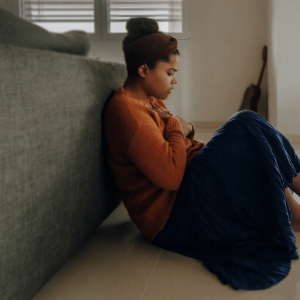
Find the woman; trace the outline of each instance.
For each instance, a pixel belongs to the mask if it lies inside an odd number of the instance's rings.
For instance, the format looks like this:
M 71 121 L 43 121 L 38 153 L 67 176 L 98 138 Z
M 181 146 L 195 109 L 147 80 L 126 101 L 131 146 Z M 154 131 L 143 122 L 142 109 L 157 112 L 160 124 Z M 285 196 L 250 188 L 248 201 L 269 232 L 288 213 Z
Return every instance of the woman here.
M 113 174 L 119 192 L 131 219 L 152 244 L 177 253 L 198 259 L 225 284 L 230 284 L 235 290 L 240 288 L 249 290 L 264 289 L 281 281 L 289 273 L 292 259 L 297 259 L 294 230 L 300 231 L 300 207 L 292 196 L 293 190 L 300 196 L 300 161 L 288 140 L 257 113 L 250 111 L 241 111 L 233 115 L 224 125 L 220 127 L 208 143 L 196 140 L 194 126 L 180 117 L 172 115 L 163 102 L 177 83 L 175 75 L 179 68 L 180 56 L 176 39 L 159 31 L 156 20 L 145 18 L 135 18 L 129 20 L 126 25 L 128 32 L 122 43 L 127 67 L 128 76 L 124 84 L 120 86 L 107 105 L 104 116 L 105 134 L 108 146 L 108 162 Z

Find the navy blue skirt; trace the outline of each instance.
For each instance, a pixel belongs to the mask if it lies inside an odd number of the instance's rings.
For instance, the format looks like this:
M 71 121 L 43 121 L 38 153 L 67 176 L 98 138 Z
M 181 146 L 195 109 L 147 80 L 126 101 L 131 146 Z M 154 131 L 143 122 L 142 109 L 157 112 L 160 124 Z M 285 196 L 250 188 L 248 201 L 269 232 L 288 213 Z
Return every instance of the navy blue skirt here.
M 289 141 L 276 129 L 262 117 L 255 112 L 244 110 L 235 114 L 222 126 L 218 129 L 212 138 L 206 145 L 193 159 L 187 168 L 173 205 L 171 213 L 165 225 L 152 242 L 155 246 L 200 260 L 209 271 L 215 274 L 223 284 L 228 284 L 234 289 L 256 290 L 265 289 L 277 283 L 285 278 L 291 269 L 291 259 L 298 259 L 295 236 L 291 226 L 291 213 L 286 200 L 285 189 L 289 186 L 300 171 L 300 161 Z

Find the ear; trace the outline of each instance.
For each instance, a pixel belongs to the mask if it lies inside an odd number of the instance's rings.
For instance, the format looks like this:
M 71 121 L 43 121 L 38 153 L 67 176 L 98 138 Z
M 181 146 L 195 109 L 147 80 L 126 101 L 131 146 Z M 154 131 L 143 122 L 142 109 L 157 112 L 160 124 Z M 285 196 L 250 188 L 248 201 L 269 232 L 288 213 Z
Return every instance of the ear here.
M 146 77 L 147 73 L 148 75 L 149 69 L 147 65 L 147 64 L 145 64 L 141 65 L 138 69 L 138 72 L 141 77 Z

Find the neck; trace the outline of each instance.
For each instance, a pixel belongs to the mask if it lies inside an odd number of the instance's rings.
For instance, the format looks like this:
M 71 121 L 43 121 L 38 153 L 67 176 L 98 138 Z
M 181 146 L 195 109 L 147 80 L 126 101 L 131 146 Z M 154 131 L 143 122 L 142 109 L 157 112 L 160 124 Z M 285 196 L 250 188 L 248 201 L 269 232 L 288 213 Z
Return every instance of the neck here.
M 123 85 L 123 88 L 129 92 L 134 96 L 138 98 L 147 102 L 151 99 L 151 96 L 147 95 L 141 85 L 139 81 L 140 80 L 127 78 Z

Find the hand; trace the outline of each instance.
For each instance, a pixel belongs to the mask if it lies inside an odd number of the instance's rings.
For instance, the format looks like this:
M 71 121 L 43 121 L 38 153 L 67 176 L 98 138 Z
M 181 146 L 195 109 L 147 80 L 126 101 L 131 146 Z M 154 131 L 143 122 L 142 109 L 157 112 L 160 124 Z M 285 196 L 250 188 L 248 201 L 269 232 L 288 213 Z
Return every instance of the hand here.
M 158 113 L 162 120 L 166 117 L 171 116 L 173 116 L 173 114 L 169 111 L 165 109 L 162 110 L 152 103 L 150 102 L 151 107 L 152 105 L 151 109 L 156 112 Z
M 193 130 L 192 125 L 188 122 L 186 121 L 182 118 L 178 116 L 175 116 L 179 121 L 180 121 L 182 130 L 185 136 L 189 136 L 187 135 Z M 163 109 L 163 111 L 156 106 L 152 103 L 150 103 L 152 107 L 151 108 L 152 110 L 157 112 L 161 118 L 163 120 L 165 117 L 170 116 L 174 116 L 169 110 Z
M 187 137 L 190 132 L 192 132 L 193 129 L 191 124 L 180 117 L 177 116 L 177 117 L 180 122 L 182 126 L 183 134 L 184 132 L 185 137 Z

